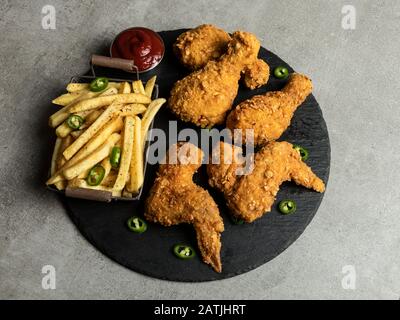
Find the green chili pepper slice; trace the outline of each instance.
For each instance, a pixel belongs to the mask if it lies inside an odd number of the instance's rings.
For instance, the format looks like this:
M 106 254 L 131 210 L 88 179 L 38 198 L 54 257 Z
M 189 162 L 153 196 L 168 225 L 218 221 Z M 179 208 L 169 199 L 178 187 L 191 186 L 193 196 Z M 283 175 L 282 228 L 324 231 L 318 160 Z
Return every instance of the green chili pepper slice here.
M 300 154 L 302 161 L 306 161 L 309 157 L 309 151 L 301 146 L 297 145 L 294 145 L 293 148 L 300 153 Z
M 178 244 L 174 246 L 174 253 L 178 258 L 183 259 L 190 259 L 194 257 L 195 256 L 195 252 L 193 248 L 189 246 L 181 244 Z
M 70 115 L 67 120 L 67 124 L 71 129 L 78 130 L 82 125 L 84 121 L 84 120 L 81 116 L 77 115 Z
M 107 88 L 109 82 L 108 78 L 104 77 L 99 77 L 95 79 L 90 83 L 90 90 L 94 92 L 98 92 L 102 91 Z
M 111 150 L 110 160 L 111 166 L 114 168 L 118 168 L 120 164 L 121 156 L 121 148 L 119 147 L 113 147 L 112 152 Z
M 289 74 L 289 70 L 285 67 L 281 66 L 278 66 L 278 67 L 274 69 L 274 76 L 279 79 L 285 79 L 287 78 Z
M 91 186 L 98 186 L 102 181 L 105 175 L 105 171 L 104 167 L 100 165 L 96 165 L 90 170 L 88 175 L 86 179 L 87 184 Z
M 295 202 L 292 200 L 284 200 L 279 203 L 279 209 L 282 214 L 286 215 L 291 214 L 295 212 L 297 207 Z
M 232 222 L 236 225 L 242 225 L 244 224 L 244 220 L 238 218 L 234 216 L 231 216 L 231 218 Z
M 147 223 L 142 219 L 136 216 L 132 216 L 134 217 L 129 218 L 127 222 L 127 225 L 130 230 L 136 233 L 144 233 L 147 229 Z

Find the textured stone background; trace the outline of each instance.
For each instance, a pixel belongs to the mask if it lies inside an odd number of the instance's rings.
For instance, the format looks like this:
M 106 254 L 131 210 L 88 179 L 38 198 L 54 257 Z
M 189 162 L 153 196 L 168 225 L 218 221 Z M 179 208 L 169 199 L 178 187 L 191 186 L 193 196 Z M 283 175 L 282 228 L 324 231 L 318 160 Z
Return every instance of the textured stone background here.
M 400 177 L 399 126 L 400 82 L 398 76 L 400 61 L 398 36 L 400 29 L 400 3 L 396 1 L 340 1 L 215 1 L 107 1 L 3 0 L 0 4 L 0 65 L 0 298 L 64 299 L 69 298 L 173 299 L 180 298 L 291 299 L 307 298 L 350 299 L 400 299 L 400 207 L 398 186 Z M 241 29 L 253 32 L 262 40 L 262 44 L 300 71 L 312 76 L 315 87 L 314 94 L 321 106 L 329 128 L 332 146 L 332 162 L 329 186 L 319 212 L 299 240 L 273 261 L 249 273 L 224 281 L 196 284 L 185 284 L 155 280 L 130 271 L 112 262 L 87 243 L 73 226 L 57 197 L 43 188 L 44 176 L 49 160 L 52 137 L 45 121 L 53 109 L 48 100 L 58 95 L 71 76 L 85 72 L 89 55 L 110 43 L 116 33 L 130 26 L 141 25 L 160 30 L 192 27 L 205 22 L 213 23 L 230 31 Z M 47 264 L 55 265 L 57 272 L 57 289 L 46 291 L 41 288 L 41 267 Z M 342 7 L 345 3 L 354 5 L 357 11 L 357 25 L 355 30 L 342 30 Z M 54 5 L 57 11 L 57 30 L 42 30 L 42 7 L 47 4 Z M 356 290 L 342 289 L 342 267 L 353 264 L 357 273 Z

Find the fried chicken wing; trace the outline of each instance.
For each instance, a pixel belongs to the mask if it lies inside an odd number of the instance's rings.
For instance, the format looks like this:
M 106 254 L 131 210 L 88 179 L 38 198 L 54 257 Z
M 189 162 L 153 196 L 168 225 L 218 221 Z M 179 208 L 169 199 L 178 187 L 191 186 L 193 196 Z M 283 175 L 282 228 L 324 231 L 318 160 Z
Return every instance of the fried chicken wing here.
M 192 177 L 201 165 L 204 153 L 194 145 L 187 143 L 172 146 L 168 152 L 166 164 L 161 164 L 154 184 L 146 201 L 145 210 L 145 217 L 147 220 L 167 226 L 176 225 L 182 223 L 193 224 L 197 235 L 198 246 L 202 255 L 204 262 L 211 265 L 216 272 L 221 272 L 222 268 L 220 256 L 221 244 L 220 235 L 224 230 L 223 222 L 216 204 L 208 192 L 193 182 Z
M 254 129 L 254 144 L 261 145 L 279 138 L 288 127 L 295 111 L 305 100 L 312 91 L 312 83 L 310 79 L 303 75 L 294 73 L 290 77 L 287 84 L 282 91 L 268 92 L 263 95 L 257 95 L 241 103 L 231 111 L 227 118 L 226 126 L 230 129 L 242 129 L 240 130 L 250 129 Z M 243 143 L 246 143 L 246 138 L 243 134 Z
M 256 60 L 256 56 L 261 44 L 253 34 L 239 31 L 233 34 L 232 39 L 229 43 L 227 51 L 218 61 L 209 61 L 203 69 L 198 70 L 176 83 L 172 89 L 170 98 L 168 102 L 169 108 L 182 120 L 186 122 L 191 122 L 203 128 L 221 124 L 225 121 L 226 114 L 231 107 L 238 91 L 238 83 L 241 72 L 246 65 Z
M 324 192 L 325 188 L 323 181 L 314 174 L 311 169 L 301 159 L 299 152 L 294 149 L 292 144 L 285 142 L 271 142 L 265 146 L 258 152 L 255 155 L 253 171 L 249 175 L 237 176 L 237 169 L 242 166 L 237 155 L 241 154 L 241 148 L 221 142 L 213 151 L 213 158 L 220 156 L 220 164 L 208 164 L 207 169 L 209 180 L 209 184 L 213 187 L 223 192 L 229 208 L 234 216 L 247 222 L 251 222 L 269 212 L 277 194 L 280 186 L 283 182 L 292 180 L 297 184 L 314 190 L 318 192 Z M 231 163 L 227 163 L 225 159 L 232 159 Z
M 177 39 L 173 46 L 173 49 L 175 54 L 184 66 L 194 71 L 204 67 L 209 61 L 219 59 L 227 50 L 228 44 L 232 39 L 230 35 L 222 29 L 210 24 L 204 24 L 182 33 Z M 259 59 L 245 66 L 243 70 L 244 75 L 243 80 L 247 88 L 254 89 L 260 87 L 268 82 L 270 70 L 268 64 L 262 60 Z

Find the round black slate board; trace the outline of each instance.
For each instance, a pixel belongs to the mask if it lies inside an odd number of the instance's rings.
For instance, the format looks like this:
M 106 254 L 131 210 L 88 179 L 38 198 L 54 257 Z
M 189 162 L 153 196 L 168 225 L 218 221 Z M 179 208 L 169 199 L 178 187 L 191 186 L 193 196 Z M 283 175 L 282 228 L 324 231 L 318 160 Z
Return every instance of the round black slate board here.
M 216 273 L 207 265 L 203 263 L 199 254 L 192 260 L 184 261 L 177 259 L 172 252 L 173 246 L 178 243 L 185 243 L 197 248 L 194 230 L 190 225 L 181 225 L 167 228 L 151 223 L 146 233 L 139 235 L 130 232 L 126 226 L 127 219 L 133 215 L 143 215 L 143 203 L 154 180 L 157 166 L 148 166 L 141 200 L 136 202 L 123 202 L 101 203 L 84 200 L 64 198 L 70 217 L 87 240 L 108 257 L 134 271 L 157 278 L 178 281 L 194 282 L 215 280 L 227 278 L 249 271 L 269 261 L 281 253 L 299 237 L 314 216 L 324 195 L 298 186 L 293 183 L 286 183 L 281 186 L 276 203 L 281 199 L 288 198 L 295 200 L 298 205 L 297 213 L 288 216 L 280 215 L 275 205 L 272 211 L 252 224 L 234 225 L 231 221 L 222 195 L 207 185 L 207 177 L 203 166 L 195 177 L 196 182 L 209 190 L 218 205 L 225 224 L 225 230 L 222 235 L 222 250 L 221 254 L 223 269 L 221 274 Z M 327 184 L 330 164 L 330 146 L 327 128 L 320 107 L 312 94 L 296 112 L 291 125 L 281 139 L 304 146 L 310 151 L 310 157 L 307 162 L 316 174 Z M 185 30 L 160 32 L 166 46 L 166 54 L 161 64 L 149 73 L 141 76 L 144 81 L 157 73 L 160 89 L 160 97 L 167 97 L 174 82 L 188 74 L 173 56 L 171 48 L 177 36 Z M 241 86 L 234 105 L 253 95 L 281 89 L 287 81 L 275 79 L 272 75 L 267 85 L 257 90 L 251 91 Z M 287 66 L 292 71 L 290 67 L 278 57 L 262 47 L 259 56 L 269 64 L 272 70 L 279 65 Z M 177 119 L 165 108 L 158 114 L 153 128 L 168 128 L 168 121 Z M 113 77 L 129 78 L 129 75 L 112 70 L 103 71 L 104 74 Z M 179 121 L 178 130 L 188 127 L 199 129 Z

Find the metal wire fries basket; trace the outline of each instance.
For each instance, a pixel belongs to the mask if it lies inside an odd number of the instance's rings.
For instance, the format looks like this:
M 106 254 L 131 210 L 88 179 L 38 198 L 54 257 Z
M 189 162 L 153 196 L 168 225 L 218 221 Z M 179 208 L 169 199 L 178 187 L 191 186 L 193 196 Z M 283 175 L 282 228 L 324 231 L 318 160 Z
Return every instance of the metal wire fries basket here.
M 68 197 L 105 202 L 110 202 L 114 200 L 131 201 L 135 201 L 140 199 L 142 193 L 143 185 L 137 193 L 132 195 L 132 197 L 119 197 L 113 196 L 111 191 L 90 189 L 88 188 L 74 188 L 67 186 L 65 190 L 59 190 L 50 184 L 47 188 L 57 193 L 64 194 Z M 72 77 L 69 83 L 89 83 L 97 77 L 95 72 L 94 65 L 98 65 L 107 66 L 101 64 L 93 63 L 93 56 L 90 65 L 91 75 L 80 75 Z M 134 79 L 132 79 L 132 73 L 128 74 L 131 76 L 126 79 L 108 77 L 109 81 L 116 82 L 118 83 L 140 79 L 138 71 L 136 67 L 131 65 L 133 73 L 135 74 Z M 143 174 L 145 177 L 147 166 L 147 161 L 149 150 L 150 141 L 148 139 L 145 144 L 144 153 Z M 153 100 L 158 98 L 159 88 L 156 83 L 152 95 Z M 150 133 L 154 122 L 152 121 L 149 130 Z M 126 62 L 121 66 L 126 66 Z M 125 70 L 122 67 L 120 69 Z

